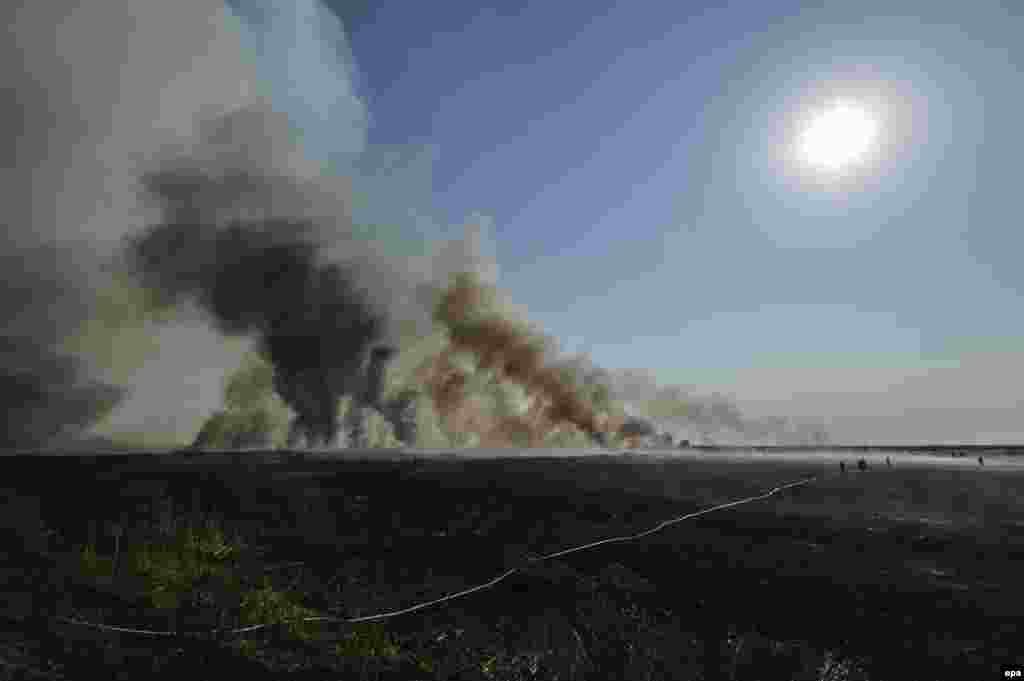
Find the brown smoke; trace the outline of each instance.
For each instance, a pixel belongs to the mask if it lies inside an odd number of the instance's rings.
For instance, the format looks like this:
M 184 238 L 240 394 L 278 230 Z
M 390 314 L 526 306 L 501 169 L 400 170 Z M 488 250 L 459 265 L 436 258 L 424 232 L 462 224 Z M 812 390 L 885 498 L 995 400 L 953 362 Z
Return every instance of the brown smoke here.
M 465 386 L 468 378 L 466 374 L 451 363 L 449 352 L 445 351 L 436 357 L 427 360 L 418 373 L 422 384 L 427 388 L 436 408 L 443 418 L 447 418 L 452 414 L 462 405 L 466 398 Z
M 431 399 L 440 417 L 444 430 L 450 434 L 459 433 L 474 433 L 478 438 L 478 447 L 505 447 L 509 446 L 532 447 L 542 446 L 545 438 L 555 425 L 545 414 L 548 406 L 545 400 L 535 397 L 527 413 L 519 415 L 493 413 L 476 399 L 469 385 L 473 375 L 457 365 L 453 356 L 465 350 L 464 346 L 451 346 L 422 362 L 415 372 L 415 379 L 425 390 Z
M 467 386 L 470 377 L 468 373 L 456 366 L 452 360 L 453 348 L 447 348 L 435 356 L 425 360 L 416 371 L 417 382 L 423 386 L 430 397 L 440 417 L 444 430 L 450 433 L 476 433 L 481 437 L 480 446 L 498 446 L 494 441 L 495 424 L 477 409 L 471 402 Z
M 455 276 L 435 307 L 435 318 L 447 327 L 452 351 L 469 351 L 476 357 L 480 368 L 494 370 L 499 377 L 521 385 L 534 402 L 526 418 L 506 419 L 498 425 L 499 430 L 521 433 L 529 432 L 531 441 L 535 442 L 561 423 L 572 424 L 596 440 L 603 436 L 594 407 L 580 394 L 569 372 L 545 362 L 551 345 L 546 339 L 506 319 L 487 313 L 486 307 L 496 297 L 493 288 L 482 284 L 475 275 L 464 273 Z M 459 407 L 464 399 L 463 389 L 465 378 L 442 364 L 436 368 L 430 385 L 439 411 L 444 414 Z

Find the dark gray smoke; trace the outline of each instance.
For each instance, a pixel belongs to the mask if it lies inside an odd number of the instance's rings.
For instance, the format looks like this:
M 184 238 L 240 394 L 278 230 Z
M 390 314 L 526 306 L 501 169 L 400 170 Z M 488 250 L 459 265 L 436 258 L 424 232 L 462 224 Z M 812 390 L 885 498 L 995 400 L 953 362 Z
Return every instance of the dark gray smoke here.
M 254 336 L 274 369 L 274 389 L 297 414 L 296 428 L 312 446 L 332 444 L 338 433 L 337 415 L 340 398 L 359 389 L 369 349 L 385 335 L 385 317 L 361 289 L 365 281 L 356 265 L 324 261 L 326 226 L 309 217 L 280 217 L 276 199 L 284 197 L 286 210 L 296 197 L 307 196 L 315 202 L 317 193 L 293 177 L 272 175 L 255 164 L 207 165 L 201 155 L 176 160 L 142 178 L 145 190 L 160 202 L 162 220 L 127 241 L 128 264 L 144 286 L 158 293 L 162 304 L 179 304 L 189 298 L 199 304 L 222 334 Z M 216 128 L 216 135 L 232 140 L 231 148 L 237 150 L 249 129 L 251 111 L 227 116 Z
M 61 204 L 71 199 L 55 196 L 56 182 L 70 158 L 62 146 L 89 133 L 83 117 L 66 115 L 73 100 L 66 90 L 52 87 L 54 77 L 62 75 L 50 45 L 50 59 L 41 58 L 46 50 L 38 48 L 39 30 L 49 18 L 58 19 L 59 8 L 31 12 L 18 8 L 25 3 L 4 3 L 0 9 L 0 79 L 3 83 L 0 111 L 5 133 L 0 138 L 0 183 L 5 201 L 0 219 L 0 272 L 0 409 L 3 413 L 0 448 L 32 448 L 50 445 L 58 436 L 69 435 L 109 411 L 121 396 L 119 391 L 89 378 L 87 367 L 61 350 L 61 343 L 89 313 L 89 287 L 83 283 L 83 271 L 90 260 L 90 250 L 55 244 Z
M 114 408 L 124 395 L 124 391 L 86 378 L 82 366 L 75 358 L 38 345 L 38 339 L 3 335 L 0 339 L 0 407 L 4 414 L 3 430 L 0 434 L 0 448 L 13 449 L 50 447 L 76 437 L 81 431 Z
M 620 436 L 628 438 L 642 438 L 651 436 L 656 433 L 656 429 L 654 425 L 645 419 L 634 417 L 629 417 L 618 430 Z
M 3 414 L 0 447 L 63 448 L 109 414 L 147 394 L 167 413 L 182 409 L 182 390 L 163 378 L 182 378 L 181 368 L 154 375 L 147 386 L 132 379 L 132 392 L 107 385 L 133 375 L 134 361 L 122 360 L 115 351 L 112 365 L 75 342 L 84 326 L 89 326 L 91 346 L 103 346 L 103 334 L 109 334 L 110 345 L 120 350 L 132 343 L 114 327 L 97 326 L 97 297 L 110 283 L 101 266 L 115 253 L 119 239 L 142 222 L 134 185 L 137 166 L 165 140 L 190 133 L 196 115 L 218 113 L 240 102 L 249 70 L 220 5 L 200 0 L 174 2 L 97 0 L 89 3 L 55 0 L 47 2 L 0 2 L 0 115 L 5 129 L 0 141 L 0 184 L 3 188 L 3 208 L 0 218 L 0 403 Z
M 393 347 L 377 347 L 372 350 L 366 376 L 365 391 L 361 400 L 368 406 L 380 411 L 385 411 L 382 399 L 385 385 L 385 372 L 388 362 L 392 360 L 398 351 Z
M 2 227 L 8 240 L 0 252 L 0 320 L 0 410 L 3 414 L 0 448 L 11 449 L 51 447 L 74 438 L 84 429 L 113 409 L 124 396 L 125 391 L 96 380 L 79 359 L 62 351 L 61 343 L 89 313 L 91 303 L 83 276 L 70 248 L 50 243 L 29 244 L 32 211 L 17 212 L 22 197 L 15 194 L 20 190 L 16 182 L 11 188 L 9 207 L 15 209 L 4 214 Z

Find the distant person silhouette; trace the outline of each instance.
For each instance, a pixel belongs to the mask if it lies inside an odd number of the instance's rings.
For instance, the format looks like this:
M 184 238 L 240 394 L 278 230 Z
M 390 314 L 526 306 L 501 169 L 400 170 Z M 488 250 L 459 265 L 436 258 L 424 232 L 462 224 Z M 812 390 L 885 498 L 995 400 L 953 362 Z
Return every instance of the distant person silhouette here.
M 984 460 L 982 456 L 979 456 L 978 459 L 978 463 L 983 466 L 984 464 Z
M 858 470 L 862 471 L 866 471 L 867 467 L 867 462 L 863 459 L 859 459 L 858 462 Z
M 892 463 L 891 458 L 887 456 L 886 459 L 886 464 L 888 467 L 892 467 Z
M 841 473 L 845 473 L 846 471 L 846 467 L 845 462 L 841 461 L 839 465 Z

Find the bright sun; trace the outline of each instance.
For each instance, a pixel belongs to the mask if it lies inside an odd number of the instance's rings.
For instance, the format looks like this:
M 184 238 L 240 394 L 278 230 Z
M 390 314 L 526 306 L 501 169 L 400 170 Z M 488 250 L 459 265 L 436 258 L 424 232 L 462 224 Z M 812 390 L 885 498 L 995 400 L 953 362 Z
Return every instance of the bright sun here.
M 815 115 L 800 136 L 798 143 L 799 156 L 804 162 L 820 170 L 831 172 L 841 171 L 864 159 L 878 136 L 879 122 L 864 108 L 849 102 L 836 102 Z

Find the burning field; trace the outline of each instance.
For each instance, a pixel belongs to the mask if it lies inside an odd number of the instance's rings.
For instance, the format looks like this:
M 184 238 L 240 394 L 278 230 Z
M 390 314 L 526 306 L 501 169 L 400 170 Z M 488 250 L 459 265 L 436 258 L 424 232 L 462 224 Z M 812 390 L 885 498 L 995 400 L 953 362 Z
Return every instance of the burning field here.
M 415 278 L 355 238 L 343 205 L 339 206 L 323 183 L 275 174 L 234 155 L 234 150 L 256 146 L 269 127 L 252 111 L 224 118 L 211 127 L 200 154 L 178 159 L 143 177 L 143 188 L 159 203 L 161 220 L 127 239 L 124 262 L 138 282 L 161 305 L 197 304 L 221 334 L 254 338 L 253 353 L 228 383 L 227 409 L 214 415 L 193 444 L 200 446 L 461 446 L 510 447 L 640 445 L 653 435 L 665 440 L 642 416 L 629 418 L 613 387 L 613 376 L 579 358 L 558 358 L 556 341 L 514 317 L 500 290 L 467 264 L 477 259 L 472 231 L 465 238 L 463 263 L 436 269 L 433 278 Z M 646 407 L 686 421 L 745 429 L 743 415 L 725 402 L 710 407 L 677 392 L 656 388 Z M 274 398 L 293 415 L 284 437 L 271 431 Z
M 752 417 L 732 397 L 664 383 L 648 369 L 598 366 L 589 356 L 564 353 L 556 336 L 535 324 L 499 271 L 486 215 L 441 220 L 428 171 L 400 172 L 404 156 L 370 136 L 372 117 L 340 18 L 317 0 L 210 3 L 200 0 L 98 0 L 84 8 L 65 2 L 4 3 L 0 64 L 5 90 L 4 247 L 0 249 L 0 454 L 14 453 L 0 495 L 0 532 L 8 557 L 0 566 L 0 678 L 64 678 L 52 662 L 101 678 L 183 678 L 222 664 L 241 678 L 693 679 L 736 678 L 882 681 L 917 664 L 923 678 L 976 678 L 1007 658 L 1021 626 L 1019 560 L 1024 543 L 1021 464 L 1007 452 L 957 458 L 830 450 L 825 426 L 781 415 Z M 497 587 L 405 619 L 392 613 L 488 581 Z M 725 444 L 794 447 L 791 451 L 725 451 Z M 366 628 L 349 619 L 389 612 Z M 640 456 L 602 456 L 608 450 L 639 450 Z M 274 89 L 269 71 L 295 89 Z M 635 310 L 665 315 L 639 299 Z
M 59 63 L 31 42 L 17 42 L 5 64 L 35 63 L 34 73 L 10 72 L 24 126 L 7 173 L 10 192 L 0 310 L 6 322 L 0 336 L 0 386 L 6 417 L 0 446 L 6 449 L 57 449 L 87 445 L 243 447 L 635 447 L 732 433 L 741 438 L 796 443 L 824 436 L 788 422 L 746 419 L 728 399 L 660 385 L 645 372 L 604 370 L 583 357 L 562 356 L 556 340 L 530 324 L 499 285 L 494 261 L 484 256 L 482 227 L 471 219 L 460 238 L 437 238 L 412 257 L 356 210 L 365 181 L 355 169 L 348 176 L 314 163 L 296 141 L 294 126 L 275 109 L 273 100 L 244 85 L 257 77 L 233 50 L 229 21 L 220 15 L 196 39 L 219 47 L 194 64 L 188 46 L 159 42 L 159 64 L 140 58 L 131 81 L 113 79 L 111 65 L 79 45 L 105 41 L 102 24 L 78 15 L 62 27 L 66 48 L 82 53 Z M 198 4 L 140 15 L 140 30 L 155 32 L 167 21 L 201 21 L 210 12 Z M 48 25 L 54 17 L 22 10 L 13 19 L 23 37 Z M 63 95 L 62 82 L 90 82 L 92 90 Z M 110 101 L 92 92 L 119 91 L 113 116 Z
M 126 234 L 105 273 L 112 277 L 106 286 L 122 298 L 130 295 L 139 319 L 122 319 L 103 330 L 111 335 L 146 321 L 157 335 L 175 320 L 175 311 L 193 306 L 221 338 L 248 338 L 253 344 L 225 381 L 222 407 L 207 418 L 191 444 L 200 447 L 486 446 L 497 447 L 672 445 L 672 434 L 658 431 L 648 415 L 661 419 L 666 428 L 708 435 L 723 430 L 786 442 L 805 442 L 807 433 L 786 423 L 748 420 L 723 397 L 702 398 L 677 387 L 659 387 L 648 373 L 605 371 L 581 357 L 557 357 L 557 342 L 513 315 L 505 297 L 473 264 L 478 258 L 473 229 L 454 248 L 462 257 L 433 269 L 433 278 L 413 275 L 357 237 L 333 179 L 290 176 L 257 164 L 251 151 L 273 135 L 276 121 L 263 111 L 245 109 L 208 122 L 191 154 L 173 157 L 141 176 L 141 196 L 156 205 L 158 218 L 136 233 Z M 112 410 L 127 389 L 72 384 L 73 359 L 53 359 L 58 368 L 40 369 L 43 359 L 28 361 L 15 336 L 8 336 L 9 358 L 24 369 L 7 377 L 20 408 L 32 413 L 8 428 L 8 447 L 44 446 L 58 435 L 73 436 Z

